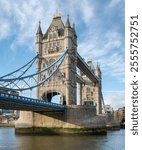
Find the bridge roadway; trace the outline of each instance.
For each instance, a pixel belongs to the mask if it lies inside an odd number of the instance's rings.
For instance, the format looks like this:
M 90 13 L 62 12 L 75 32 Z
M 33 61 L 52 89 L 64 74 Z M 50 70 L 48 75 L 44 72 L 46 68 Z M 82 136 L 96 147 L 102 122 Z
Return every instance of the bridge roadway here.
M 43 112 L 43 111 L 46 112 L 61 112 L 65 110 L 65 109 L 64 105 L 53 103 L 46 101 L 30 98 L 16 95 L 1 93 L 0 94 L 0 108 L 4 109 L 8 109 L 19 110 L 28 111 Z

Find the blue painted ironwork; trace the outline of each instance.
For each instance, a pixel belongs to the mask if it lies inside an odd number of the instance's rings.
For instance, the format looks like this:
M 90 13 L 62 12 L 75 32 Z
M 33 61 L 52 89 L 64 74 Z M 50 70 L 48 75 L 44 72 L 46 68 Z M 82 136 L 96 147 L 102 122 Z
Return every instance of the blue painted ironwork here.
M 65 106 L 60 104 L 52 103 L 47 101 L 35 99 L 21 96 L 9 94 L 4 93 L 0 93 L 0 108 L 10 109 L 19 110 L 33 111 L 40 112 L 42 111 L 47 112 L 52 112 L 63 111 L 65 110 Z
M 50 79 L 57 71 L 61 65 L 68 51 L 67 49 L 57 60 L 44 69 L 40 71 L 30 75 L 24 76 L 23 75 L 19 77 L 13 78 L 9 78 L 3 79 L 1 76 L 0 81 L 0 87 L 7 89 L 12 89 L 18 91 L 30 90 L 43 84 L 47 81 L 50 80 Z
M 5 79 L 12 79 L 17 77 L 18 78 L 23 76 L 31 67 L 35 61 L 38 57 L 38 55 L 35 56 L 35 57 L 23 66 L 16 70 L 12 72 L 1 77 L 0 76 L 0 80 Z M 20 73 L 18 75 L 14 75 L 17 73 Z

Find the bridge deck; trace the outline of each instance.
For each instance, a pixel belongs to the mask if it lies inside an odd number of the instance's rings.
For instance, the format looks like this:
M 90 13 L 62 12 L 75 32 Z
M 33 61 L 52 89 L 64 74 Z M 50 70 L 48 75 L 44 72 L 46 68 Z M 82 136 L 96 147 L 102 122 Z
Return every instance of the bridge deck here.
M 21 110 L 28 111 L 34 111 L 39 112 L 43 111 L 48 112 L 53 112 L 64 111 L 65 109 L 65 107 L 64 106 L 60 104 L 52 103 L 45 101 L 31 98 L 20 96 L 8 94 L 2 93 L 0 93 L 0 108 L 5 109 Z

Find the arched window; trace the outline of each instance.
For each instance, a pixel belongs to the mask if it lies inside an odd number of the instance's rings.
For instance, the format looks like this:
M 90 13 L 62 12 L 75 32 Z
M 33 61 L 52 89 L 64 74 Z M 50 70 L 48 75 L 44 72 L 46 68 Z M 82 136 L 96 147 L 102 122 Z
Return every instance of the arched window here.
M 87 87 L 86 92 L 89 93 L 90 93 L 90 89 L 91 88 Z
M 53 38 L 57 38 L 57 34 L 55 33 L 53 33 Z
M 52 33 L 49 34 L 49 39 L 52 39 Z
M 45 63 L 43 63 L 43 68 L 45 68 Z

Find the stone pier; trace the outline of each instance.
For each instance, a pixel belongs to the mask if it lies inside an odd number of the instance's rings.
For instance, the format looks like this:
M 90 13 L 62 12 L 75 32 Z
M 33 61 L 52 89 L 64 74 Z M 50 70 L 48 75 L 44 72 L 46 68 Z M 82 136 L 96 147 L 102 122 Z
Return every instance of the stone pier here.
M 15 127 L 15 132 L 18 134 L 41 134 L 52 135 L 71 134 L 106 134 L 106 125 L 104 117 L 96 115 L 96 110 L 94 106 L 82 106 L 73 105 L 69 106 L 66 106 L 66 108 L 65 112 L 51 113 L 45 113 L 44 111 L 44 115 L 41 111 L 41 114 L 37 113 L 29 112 L 21 112 L 19 120 L 16 122 Z

